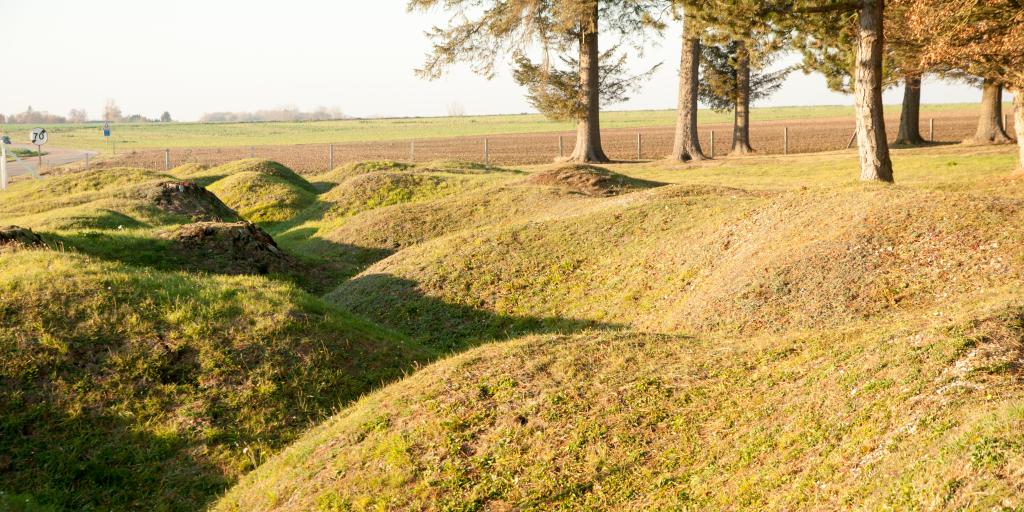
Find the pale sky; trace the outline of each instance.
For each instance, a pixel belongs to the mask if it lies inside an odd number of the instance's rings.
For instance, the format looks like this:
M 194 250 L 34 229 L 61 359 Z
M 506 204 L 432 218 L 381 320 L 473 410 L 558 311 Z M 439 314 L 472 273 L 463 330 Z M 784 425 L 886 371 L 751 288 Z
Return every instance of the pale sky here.
M 513 82 L 507 65 L 491 82 L 472 74 L 465 66 L 455 68 L 444 79 L 429 83 L 413 75 L 430 45 L 423 32 L 447 19 L 440 13 L 406 13 L 404 0 L 202 0 L 147 1 L 133 0 L 0 0 L 0 22 L 7 77 L 0 88 L 0 113 L 22 112 L 27 106 L 65 116 L 71 108 L 84 108 L 92 118 L 99 118 L 105 99 L 114 98 L 125 113 L 156 117 L 166 109 L 178 120 L 194 120 L 207 111 L 248 111 L 292 105 L 308 111 L 320 106 L 336 107 L 353 116 L 445 116 L 449 103 L 460 102 L 468 115 L 532 112 L 521 88 Z M 632 60 L 637 70 L 660 61 L 665 63 L 649 83 L 628 102 L 609 107 L 615 110 L 675 108 L 680 29 L 675 25 L 639 59 Z M 822 76 L 794 73 L 780 92 L 760 106 L 851 104 L 851 98 L 827 91 Z M 976 102 L 981 92 L 970 87 L 933 81 L 923 88 L 924 103 Z M 899 89 L 886 94 L 886 103 L 899 103 L 902 93 Z

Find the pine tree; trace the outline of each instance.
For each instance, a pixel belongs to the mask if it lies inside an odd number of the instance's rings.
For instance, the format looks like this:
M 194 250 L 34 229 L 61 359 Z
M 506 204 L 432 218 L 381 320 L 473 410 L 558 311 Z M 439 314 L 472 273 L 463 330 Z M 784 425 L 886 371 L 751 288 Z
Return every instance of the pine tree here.
M 537 48 L 544 52 L 546 61 L 551 60 L 550 54 L 565 56 L 575 52 L 576 74 L 579 78 L 578 97 L 582 108 L 576 112 L 577 129 L 576 146 L 569 160 L 579 162 L 608 162 L 601 144 L 600 125 L 601 82 L 599 36 L 602 31 L 618 36 L 620 43 L 639 43 L 648 30 L 662 28 L 658 19 L 667 6 L 660 0 L 474 0 L 410 0 L 409 9 L 427 9 L 440 6 L 453 14 L 448 27 L 434 27 L 430 34 L 434 41 L 433 50 L 418 73 L 423 78 L 436 79 L 450 66 L 460 62 L 469 64 L 473 70 L 487 77 L 493 77 L 499 58 L 506 56 L 522 56 Z M 565 80 L 565 74 L 551 73 L 552 79 Z M 565 91 L 564 84 L 552 84 L 553 90 Z M 531 72 L 529 68 L 521 68 L 527 73 Z
M 706 159 L 701 147 L 697 130 L 699 65 L 701 50 L 700 34 L 701 30 L 697 17 L 692 14 L 695 8 L 691 0 L 674 0 L 675 16 L 683 22 L 682 44 L 679 74 L 677 119 L 671 159 L 680 162 Z
M 733 153 L 747 153 L 752 151 L 749 141 L 749 107 L 752 103 L 771 96 L 781 87 L 792 68 L 787 68 L 772 72 L 766 72 L 762 69 L 771 63 L 771 54 L 765 55 L 756 63 L 750 62 L 750 53 L 745 42 L 735 40 L 724 43 L 705 45 L 701 54 L 702 70 L 699 91 L 700 99 L 712 109 L 718 112 L 734 111 L 734 124 Z

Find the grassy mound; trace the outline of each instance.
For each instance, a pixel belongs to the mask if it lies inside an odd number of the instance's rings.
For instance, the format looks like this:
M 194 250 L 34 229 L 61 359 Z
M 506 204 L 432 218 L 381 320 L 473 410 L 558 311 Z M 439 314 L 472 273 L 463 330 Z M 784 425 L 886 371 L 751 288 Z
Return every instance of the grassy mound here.
M 956 320 L 902 326 L 877 324 L 810 336 L 757 339 L 697 339 L 679 336 L 590 332 L 572 336 L 541 336 L 484 347 L 436 364 L 345 409 L 248 476 L 215 506 L 215 510 L 660 510 L 987 509 L 1022 506 L 1019 470 L 1024 461 L 1024 395 L 1019 384 L 1022 332 L 1020 306 L 989 305 Z
M 326 225 L 319 236 L 328 241 L 364 247 L 392 250 L 408 247 L 436 238 L 465 230 L 482 228 L 522 219 L 539 218 L 583 207 L 587 204 L 589 198 L 554 188 L 529 187 L 518 185 L 497 185 L 473 190 L 450 197 L 421 202 L 407 203 L 369 210 L 348 219 L 339 226 Z
M 611 196 L 661 185 L 661 184 L 632 178 L 612 172 L 603 168 L 586 165 L 566 165 L 538 172 L 529 177 L 525 182 L 534 185 L 558 187 L 589 196 Z
M 163 233 L 162 237 L 172 241 L 173 250 L 181 254 L 184 259 L 194 262 L 194 268 L 222 274 L 266 274 L 271 273 L 284 274 L 290 272 L 296 265 L 294 260 L 280 250 L 271 236 L 254 224 L 246 222 L 230 223 L 211 223 L 207 222 L 184 225 Z
M 274 161 L 258 159 L 243 159 L 207 169 L 203 174 L 210 176 L 229 176 L 246 173 L 252 173 L 274 177 L 284 181 L 298 188 L 311 193 L 317 193 L 317 189 L 305 179 L 287 167 Z
M 210 168 L 193 165 L 187 165 L 175 169 L 171 174 L 206 184 L 210 190 L 247 220 L 260 223 L 272 223 L 290 220 L 301 211 L 315 203 L 318 192 L 317 188 L 290 169 L 276 162 L 257 159 L 245 159 Z
M 483 230 L 466 231 L 403 250 L 330 293 L 329 299 L 407 332 L 429 332 L 442 337 L 446 327 L 416 327 L 421 317 L 393 315 L 395 299 L 411 286 L 410 304 L 437 302 L 480 309 L 499 315 L 572 318 L 614 323 L 667 332 L 688 331 L 746 333 L 822 328 L 943 303 L 950 297 L 972 297 L 1020 280 L 1023 272 L 1024 200 L 929 191 L 856 189 L 814 194 L 804 192 L 753 194 L 726 188 L 671 186 L 644 193 L 627 202 L 609 200 L 551 220 L 511 223 Z
M 384 380 L 394 379 L 425 352 L 284 283 L 260 277 L 229 277 L 163 272 L 48 250 L 21 250 L 0 255 L 0 404 L 0 489 L 64 509 L 196 510 L 233 481 L 311 424 Z
M 229 175 L 211 184 L 208 188 L 220 197 L 230 206 L 239 212 L 242 217 L 252 222 L 265 223 L 283 222 L 295 217 L 299 212 L 316 202 L 316 193 L 309 190 L 275 174 L 245 171 Z
M 349 178 L 366 174 L 380 172 L 389 172 L 404 171 L 414 167 L 414 165 L 388 160 L 382 160 L 378 161 L 370 161 L 356 162 L 342 166 L 332 170 L 325 174 L 318 176 L 321 180 L 334 183 L 339 183 Z
M 136 169 L 105 169 L 64 175 L 42 180 L 22 181 L 0 195 L 0 218 L 13 223 L 54 230 L 131 228 L 146 225 L 162 225 L 201 220 L 237 220 L 237 214 L 207 190 L 193 182 L 173 180 L 169 175 Z
M 117 168 L 114 169 L 93 170 L 53 177 L 43 180 L 27 180 L 14 183 L 7 191 L 0 193 L 0 218 L 7 219 L 63 209 L 102 201 L 113 202 L 115 198 L 133 195 L 142 187 L 171 179 L 168 175 L 137 169 Z
M 377 171 L 358 175 L 345 180 L 321 196 L 321 200 L 330 205 L 326 217 L 333 218 L 353 215 L 364 211 L 398 204 L 420 202 L 447 196 L 485 185 L 493 181 L 447 173 L 431 172 L 381 172 Z

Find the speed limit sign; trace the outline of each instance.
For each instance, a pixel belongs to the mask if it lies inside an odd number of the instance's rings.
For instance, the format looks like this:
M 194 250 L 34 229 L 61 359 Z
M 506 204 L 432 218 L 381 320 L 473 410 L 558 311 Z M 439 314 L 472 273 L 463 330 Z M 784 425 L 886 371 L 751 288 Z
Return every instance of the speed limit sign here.
M 31 143 L 34 145 L 41 146 L 45 144 L 48 140 L 48 134 L 45 128 L 34 128 L 31 133 Z

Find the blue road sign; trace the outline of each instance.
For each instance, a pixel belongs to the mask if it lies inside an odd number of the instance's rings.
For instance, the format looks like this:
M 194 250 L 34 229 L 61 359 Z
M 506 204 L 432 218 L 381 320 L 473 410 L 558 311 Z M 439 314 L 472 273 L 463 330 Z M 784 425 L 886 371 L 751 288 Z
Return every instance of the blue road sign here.
M 110 131 L 110 127 L 109 122 L 105 122 L 103 126 L 103 136 L 105 137 L 109 137 L 111 132 Z

